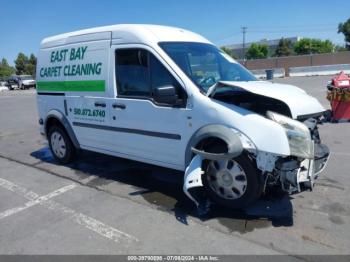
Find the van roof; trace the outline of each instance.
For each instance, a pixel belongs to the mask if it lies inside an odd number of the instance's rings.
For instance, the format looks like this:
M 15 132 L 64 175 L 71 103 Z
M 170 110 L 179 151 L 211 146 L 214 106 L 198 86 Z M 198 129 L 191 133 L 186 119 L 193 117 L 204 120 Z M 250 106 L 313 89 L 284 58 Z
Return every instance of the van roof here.
M 48 48 L 72 43 L 81 42 L 103 40 L 108 40 L 110 39 L 113 44 L 132 43 L 138 43 L 151 45 L 160 42 L 175 41 L 198 42 L 210 43 L 207 39 L 197 34 L 187 30 L 179 28 L 159 25 L 135 24 L 120 24 L 118 25 L 112 25 L 87 29 L 66 33 L 44 38 L 41 43 L 41 48 Z

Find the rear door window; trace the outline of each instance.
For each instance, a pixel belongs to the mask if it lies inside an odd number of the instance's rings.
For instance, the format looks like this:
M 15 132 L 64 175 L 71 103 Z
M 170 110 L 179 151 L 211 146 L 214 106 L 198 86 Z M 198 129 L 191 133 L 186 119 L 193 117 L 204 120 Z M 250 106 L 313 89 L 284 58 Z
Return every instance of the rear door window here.
M 149 55 L 147 51 L 140 49 L 122 49 L 116 51 L 116 77 L 117 81 L 118 95 L 123 96 L 149 97 L 151 94 L 150 82 L 149 65 Z

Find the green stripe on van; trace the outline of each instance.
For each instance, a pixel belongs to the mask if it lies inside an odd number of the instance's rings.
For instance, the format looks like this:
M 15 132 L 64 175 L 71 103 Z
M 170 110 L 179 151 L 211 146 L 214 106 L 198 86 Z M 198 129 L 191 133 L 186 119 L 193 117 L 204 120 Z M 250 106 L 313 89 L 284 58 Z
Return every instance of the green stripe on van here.
M 105 81 L 103 80 L 88 80 L 84 81 L 41 81 L 37 82 L 37 91 L 57 91 L 66 92 L 64 91 L 71 92 L 104 92 L 105 90 Z

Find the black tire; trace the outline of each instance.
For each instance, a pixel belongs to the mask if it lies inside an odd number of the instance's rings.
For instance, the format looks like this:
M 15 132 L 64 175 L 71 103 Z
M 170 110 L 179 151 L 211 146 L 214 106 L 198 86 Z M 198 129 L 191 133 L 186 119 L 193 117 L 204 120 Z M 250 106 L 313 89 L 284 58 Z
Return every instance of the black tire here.
M 66 164 L 71 162 L 75 159 L 76 153 L 76 149 L 73 144 L 71 140 L 66 132 L 62 127 L 55 125 L 49 129 L 48 136 L 48 140 L 50 148 L 51 151 L 56 161 L 57 161 L 62 164 Z M 64 143 L 65 149 L 65 154 L 61 155 L 53 148 L 52 141 L 53 140 L 52 136 L 57 134 L 61 135 L 61 140 L 62 138 Z
M 240 209 L 246 207 L 250 205 L 258 199 L 261 195 L 263 187 L 263 183 L 262 183 L 256 168 L 252 161 L 246 154 L 243 154 L 233 159 L 240 167 L 244 172 L 246 176 L 247 185 L 246 185 L 244 193 L 238 198 L 234 199 L 228 199 L 221 196 L 209 185 L 209 176 L 207 170 L 210 161 L 206 161 L 202 169 L 206 172 L 202 176 L 203 185 L 207 193 L 209 198 L 216 203 L 222 206 L 234 209 Z

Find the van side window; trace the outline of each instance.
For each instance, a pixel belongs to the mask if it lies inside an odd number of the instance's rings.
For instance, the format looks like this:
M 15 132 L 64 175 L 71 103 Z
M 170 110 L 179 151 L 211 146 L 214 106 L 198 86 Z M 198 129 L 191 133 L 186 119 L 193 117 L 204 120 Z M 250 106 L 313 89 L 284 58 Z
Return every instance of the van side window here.
M 116 51 L 116 76 L 117 80 L 118 94 L 124 96 L 145 96 L 147 97 L 151 95 L 148 59 L 148 52 L 144 50 L 140 49 L 122 49 Z
M 162 63 L 152 54 L 146 50 L 134 48 L 136 49 L 122 49 L 116 50 L 116 73 L 118 96 L 128 97 L 147 98 L 153 98 L 154 93 L 156 88 L 170 85 L 175 87 L 177 91 L 178 99 L 185 99 L 185 92 L 179 83 L 170 73 Z

